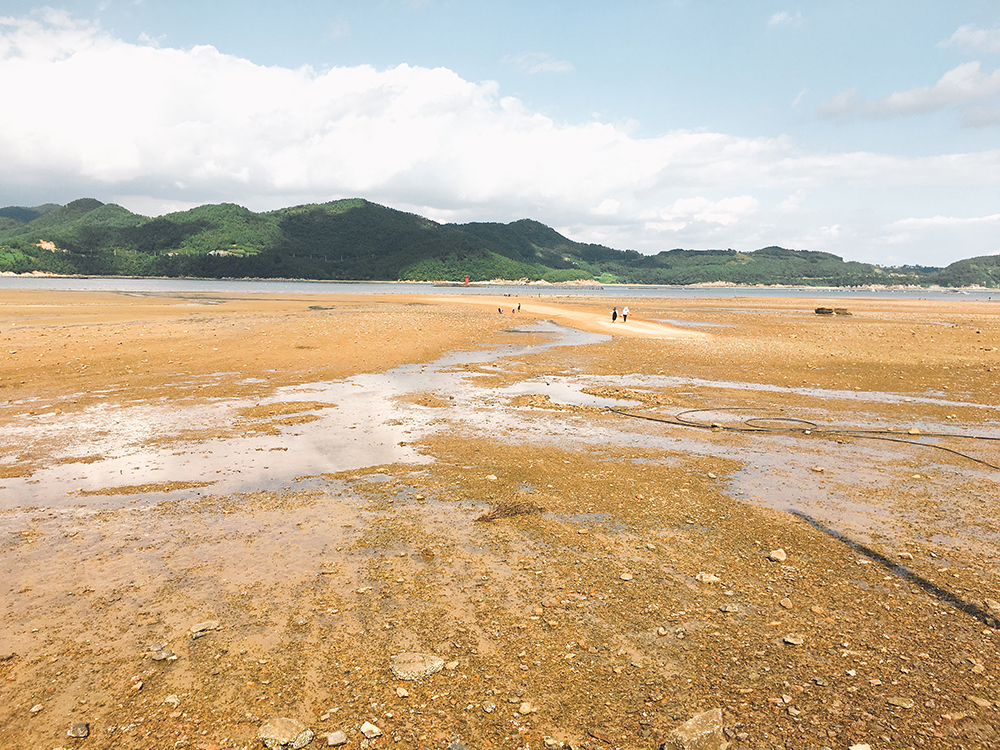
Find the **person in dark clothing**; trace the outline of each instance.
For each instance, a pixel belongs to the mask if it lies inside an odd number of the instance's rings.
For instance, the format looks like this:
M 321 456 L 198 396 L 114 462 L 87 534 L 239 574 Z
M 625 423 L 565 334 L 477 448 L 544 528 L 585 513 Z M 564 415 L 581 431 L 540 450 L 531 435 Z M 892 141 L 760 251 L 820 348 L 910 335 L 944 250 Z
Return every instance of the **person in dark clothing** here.
M 613 307 L 612 316 L 611 315 L 613 324 L 617 320 L 618 316 L 618 312 L 616 307 Z

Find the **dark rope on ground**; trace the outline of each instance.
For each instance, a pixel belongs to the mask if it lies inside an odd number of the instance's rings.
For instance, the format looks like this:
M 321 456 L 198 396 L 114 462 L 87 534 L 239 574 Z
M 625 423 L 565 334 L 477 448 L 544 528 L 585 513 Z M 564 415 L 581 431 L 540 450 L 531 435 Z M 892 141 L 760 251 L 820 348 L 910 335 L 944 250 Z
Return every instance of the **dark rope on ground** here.
M 1000 471 L 1000 467 L 960 451 L 944 446 L 896 437 L 904 433 L 888 429 L 833 429 L 821 427 L 818 423 L 803 419 L 787 417 L 752 417 L 744 421 L 742 426 L 730 426 L 717 423 L 708 423 L 685 419 L 685 415 L 711 410 L 702 408 L 686 410 L 670 418 L 656 417 L 627 412 L 619 409 L 609 408 L 611 412 L 622 416 L 690 428 L 742 433 L 801 434 L 824 436 L 840 436 L 891 442 L 943 451 L 995 470 Z M 922 433 L 921 437 L 1000 441 L 998 437 L 977 435 L 933 432 Z M 785 422 L 803 426 L 791 427 L 772 427 L 760 426 L 760 422 Z M 729 407 L 730 411 L 751 407 Z

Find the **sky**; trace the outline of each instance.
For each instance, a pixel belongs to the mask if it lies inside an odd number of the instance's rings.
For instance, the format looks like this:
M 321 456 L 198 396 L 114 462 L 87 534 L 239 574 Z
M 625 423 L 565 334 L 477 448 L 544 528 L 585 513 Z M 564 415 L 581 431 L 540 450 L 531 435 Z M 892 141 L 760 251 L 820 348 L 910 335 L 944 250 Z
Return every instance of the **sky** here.
M 152 216 L 208 203 L 233 202 L 257 211 L 356 196 L 443 222 L 538 220 L 574 240 L 651 253 L 675 248 L 756 250 L 773 244 L 885 265 L 943 266 L 962 258 L 1000 254 L 1000 3 L 995 0 L 850 0 L 802 2 L 743 0 L 514 0 L 283 0 L 68 0 L 43 6 L 29 0 L 3 0 L 0 14 L 0 205 L 32 206 L 90 197 Z

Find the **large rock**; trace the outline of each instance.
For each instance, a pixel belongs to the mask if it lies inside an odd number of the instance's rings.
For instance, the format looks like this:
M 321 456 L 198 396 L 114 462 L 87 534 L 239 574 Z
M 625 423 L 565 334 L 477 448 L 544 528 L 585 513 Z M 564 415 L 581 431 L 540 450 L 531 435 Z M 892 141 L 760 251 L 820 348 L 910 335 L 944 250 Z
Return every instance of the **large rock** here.
M 314 739 L 314 733 L 301 722 L 295 719 L 282 717 L 270 721 L 259 729 L 258 736 L 268 750 L 298 750 L 308 745 Z
M 391 657 L 391 671 L 396 678 L 404 680 L 418 680 L 429 676 L 441 671 L 444 667 L 444 659 L 430 654 L 404 652 Z
M 728 745 L 723 733 L 722 716 L 722 710 L 717 708 L 702 713 L 695 716 L 683 724 L 673 729 L 668 736 L 666 742 L 661 745 L 662 750 L 725 750 Z

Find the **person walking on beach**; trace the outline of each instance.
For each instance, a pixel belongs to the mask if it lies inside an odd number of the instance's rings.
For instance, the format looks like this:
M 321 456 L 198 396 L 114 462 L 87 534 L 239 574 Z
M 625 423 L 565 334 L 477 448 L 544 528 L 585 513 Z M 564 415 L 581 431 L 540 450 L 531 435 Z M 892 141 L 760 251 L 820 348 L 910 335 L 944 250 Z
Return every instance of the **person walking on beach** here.
M 616 307 L 613 307 L 612 316 L 612 320 L 613 324 L 617 320 L 618 316 L 618 312 Z
M 629 312 L 628 306 L 624 306 L 622 312 L 622 317 L 623 323 L 626 323 Z

